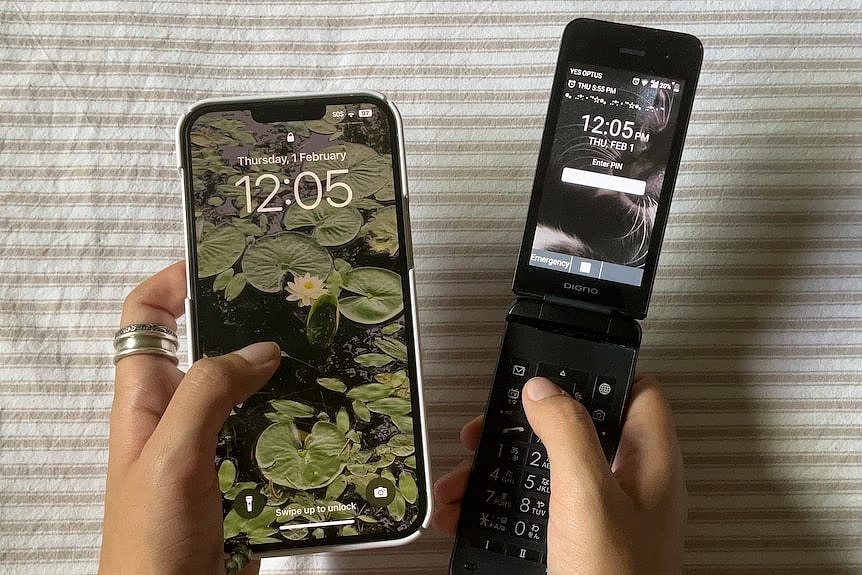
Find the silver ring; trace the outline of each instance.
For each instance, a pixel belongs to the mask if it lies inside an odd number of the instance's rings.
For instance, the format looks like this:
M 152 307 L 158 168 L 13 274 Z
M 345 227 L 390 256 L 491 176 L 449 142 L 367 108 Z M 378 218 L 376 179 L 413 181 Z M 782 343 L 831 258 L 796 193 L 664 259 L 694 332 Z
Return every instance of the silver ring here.
M 114 344 L 115 354 L 113 360 L 114 364 L 126 357 L 138 354 L 158 355 L 169 358 L 177 365 L 179 361 L 176 353 L 178 348 L 178 339 L 176 333 L 168 327 L 157 324 L 133 324 L 116 331 L 114 338 Z

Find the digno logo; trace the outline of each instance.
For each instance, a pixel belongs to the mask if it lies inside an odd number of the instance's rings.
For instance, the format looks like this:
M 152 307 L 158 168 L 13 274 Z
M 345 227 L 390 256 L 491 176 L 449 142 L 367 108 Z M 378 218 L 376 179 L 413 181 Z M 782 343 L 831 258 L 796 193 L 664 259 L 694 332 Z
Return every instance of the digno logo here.
M 563 284 L 564 289 L 571 290 L 584 293 L 588 293 L 592 295 L 597 295 L 599 291 L 597 288 L 575 284 L 567 283 Z

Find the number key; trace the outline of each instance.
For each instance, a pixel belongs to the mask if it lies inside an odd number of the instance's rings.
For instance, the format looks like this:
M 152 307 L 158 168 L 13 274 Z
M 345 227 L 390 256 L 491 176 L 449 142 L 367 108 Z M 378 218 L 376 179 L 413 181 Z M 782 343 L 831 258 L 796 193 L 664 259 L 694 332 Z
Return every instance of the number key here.
M 533 467 L 542 468 L 540 469 L 550 470 L 550 463 L 545 448 L 541 445 L 534 445 L 529 448 L 527 459 L 527 465 Z
M 544 524 L 528 520 L 518 519 L 511 524 L 510 534 L 514 535 L 514 536 L 534 542 L 543 542 L 545 539 L 545 528 Z
M 541 518 L 548 518 L 548 503 L 541 499 L 534 497 L 521 497 L 518 506 L 518 510 L 522 513 Z
M 497 460 L 509 464 L 522 465 L 524 462 L 527 450 L 525 445 L 519 444 L 514 444 L 499 442 L 497 444 Z
M 550 478 L 535 472 L 531 473 L 529 472 L 524 475 L 522 483 L 522 488 L 534 493 L 549 495 L 550 493 Z
M 507 510 L 511 509 L 513 506 L 513 501 L 512 494 L 508 491 L 497 489 L 485 489 L 484 502 L 489 505 L 500 509 Z

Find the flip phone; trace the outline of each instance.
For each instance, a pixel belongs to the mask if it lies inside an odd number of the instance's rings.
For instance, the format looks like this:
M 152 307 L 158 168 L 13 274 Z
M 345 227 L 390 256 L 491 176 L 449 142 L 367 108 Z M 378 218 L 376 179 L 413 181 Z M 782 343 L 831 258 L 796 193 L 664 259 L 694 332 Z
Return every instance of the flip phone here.
M 564 33 L 550 99 L 525 230 L 513 284 L 516 299 L 509 311 L 497 369 L 488 402 L 483 432 L 466 491 L 450 567 L 451 574 L 532 575 L 546 572 L 546 542 L 550 489 L 550 463 L 545 449 L 528 424 L 521 402 L 522 386 L 532 376 L 546 376 L 588 408 L 607 460 L 612 463 L 618 444 L 641 339 L 639 320 L 646 315 L 702 57 L 702 44 L 691 35 L 578 18 L 569 24 Z

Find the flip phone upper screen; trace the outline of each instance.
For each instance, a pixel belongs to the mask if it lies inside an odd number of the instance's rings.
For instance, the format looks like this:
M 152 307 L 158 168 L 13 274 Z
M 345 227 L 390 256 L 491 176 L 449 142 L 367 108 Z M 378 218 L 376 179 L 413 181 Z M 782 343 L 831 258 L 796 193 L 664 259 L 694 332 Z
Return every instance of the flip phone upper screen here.
M 574 62 L 569 64 L 537 216 L 537 224 L 530 253 L 529 265 L 575 275 L 635 286 L 641 285 L 665 171 L 679 114 L 683 84 L 682 80 L 588 64 Z
M 246 543 L 262 550 L 330 543 L 336 538 L 359 542 L 412 530 L 422 514 L 420 436 L 412 423 L 417 409 L 407 265 L 397 204 L 401 192 L 393 165 L 393 120 L 373 102 L 326 106 L 323 118 L 270 122 L 252 110 L 210 110 L 193 118 L 188 128 L 190 203 L 194 211 L 193 294 L 197 357 L 221 355 L 256 341 L 275 340 L 283 351 L 282 364 L 269 384 L 233 411 L 220 434 L 217 466 L 224 511 L 224 533 L 227 544 Z

